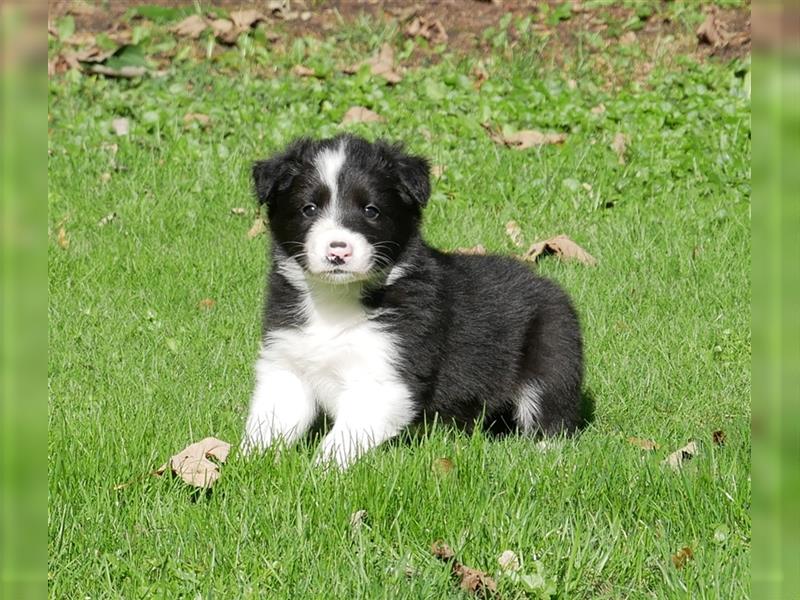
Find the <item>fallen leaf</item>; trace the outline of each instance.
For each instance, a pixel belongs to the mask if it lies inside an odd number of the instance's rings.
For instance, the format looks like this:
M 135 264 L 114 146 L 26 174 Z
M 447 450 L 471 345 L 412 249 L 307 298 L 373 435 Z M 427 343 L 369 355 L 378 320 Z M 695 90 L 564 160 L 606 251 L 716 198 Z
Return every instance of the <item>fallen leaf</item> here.
M 192 122 L 197 122 L 204 127 L 208 126 L 210 119 L 208 115 L 201 113 L 186 113 L 183 118 L 184 123 L 188 124 Z
M 115 68 L 100 64 L 94 64 L 88 69 L 91 73 L 103 75 L 109 77 L 113 77 L 131 79 L 143 76 L 147 73 L 146 67 L 138 66 L 126 66 Z
M 516 221 L 512 220 L 506 224 L 505 229 L 507 234 L 511 239 L 514 244 L 518 247 L 522 247 L 525 245 L 523 235 L 520 227 Z
M 483 64 L 479 62 L 475 65 L 473 67 L 470 72 L 475 79 L 473 83 L 474 89 L 478 90 L 481 88 L 485 81 L 487 81 L 489 76 L 488 72 Z
M 696 35 L 698 39 L 699 43 L 710 45 L 715 48 L 721 47 L 726 45 L 728 36 L 723 25 L 717 19 L 718 12 L 715 6 L 711 6 L 708 10 L 706 18 L 696 31 Z
M 454 558 L 455 555 L 453 551 L 447 544 L 442 541 L 437 541 L 432 544 L 431 551 L 435 557 L 451 564 L 451 572 L 460 579 L 460 587 L 466 591 L 483 594 L 496 592 L 497 585 L 493 578 L 483 571 L 462 564 Z
M 210 298 L 206 298 L 201 300 L 198 304 L 199 308 L 203 310 L 208 310 L 212 309 L 215 305 L 216 301 Z
M 223 43 L 230 45 L 235 44 L 242 30 L 231 21 L 227 19 L 219 18 L 210 22 L 210 26 L 215 37 Z
M 561 144 L 567 140 L 566 134 L 560 133 L 544 133 L 534 130 L 527 130 L 511 133 L 494 132 L 489 126 L 483 125 L 488 132 L 492 140 L 496 143 L 505 145 L 518 150 L 522 150 L 543 145 L 556 144 Z
M 246 209 L 242 207 L 233 207 L 235 208 L 231 208 L 231 213 L 235 215 L 245 215 L 246 213 Z
M 200 35 L 208 26 L 208 24 L 204 18 L 196 14 L 185 18 L 169 30 L 178 35 L 188 37 L 192 39 L 197 39 Z
M 101 182 L 106 183 L 111 180 L 112 176 L 109 172 L 103 172 L 100 177 Z
M 644 450 L 651 451 L 660 448 L 659 444 L 651 440 L 632 436 L 627 438 L 627 441 L 631 444 L 640 448 Z
M 364 526 L 367 515 L 367 511 L 363 509 L 360 509 L 351 514 L 350 519 L 350 527 L 352 532 L 357 532 Z
M 725 445 L 726 437 L 726 433 L 722 430 L 717 430 L 712 433 L 712 440 L 715 445 L 720 446 Z
M 108 224 L 116 218 L 117 216 L 116 212 L 113 212 L 109 213 L 103 217 L 98 221 L 98 226 L 102 227 Z
M 61 226 L 58 231 L 57 236 L 57 241 L 60 247 L 65 250 L 69 248 L 70 241 L 66 233 L 65 227 Z
M 229 13 L 230 18 L 235 26 L 240 29 L 249 29 L 254 24 L 260 21 L 266 21 L 267 19 L 264 14 L 257 10 L 253 9 L 233 11 Z
M 431 15 L 427 16 L 415 16 L 406 27 L 404 31 L 405 36 L 410 37 L 421 37 L 433 44 L 440 44 L 448 41 L 448 36 L 444 27 L 440 20 L 436 19 Z
M 128 118 L 117 118 L 113 119 L 111 123 L 114 133 L 119 136 L 124 136 L 129 134 L 129 130 L 130 124 Z
M 431 549 L 432 554 L 437 558 L 446 561 L 454 558 L 455 554 L 449 546 L 444 541 L 438 540 L 432 544 Z
M 394 50 L 390 44 L 386 43 L 381 46 L 379 53 L 368 59 L 344 68 L 343 71 L 348 74 L 356 74 L 363 65 L 369 65 L 371 74 L 382 77 L 390 84 L 394 84 L 398 83 L 402 80 L 402 76 L 395 70 L 394 57 Z
M 89 32 L 75 32 L 70 38 L 66 40 L 66 43 L 71 45 L 78 46 L 94 46 L 96 39 L 94 35 Z
M 207 488 L 214 484 L 220 476 L 219 465 L 209 458 L 213 458 L 220 463 L 225 463 L 230 450 L 230 444 L 213 437 L 208 437 L 190 445 L 171 457 L 169 461 L 159 468 L 156 473 L 161 474 L 170 469 L 172 473 L 179 476 L 188 484 L 196 487 Z
M 562 234 L 544 241 L 534 243 L 522 257 L 523 260 L 534 262 L 540 257 L 545 254 L 554 254 L 564 260 L 577 260 L 586 265 L 593 266 L 597 264 L 597 260 L 577 244 L 565 235 Z
M 677 551 L 672 557 L 672 562 L 676 569 L 680 569 L 684 567 L 688 560 L 691 560 L 693 557 L 693 552 L 690 546 L 686 546 Z
M 431 169 L 431 175 L 435 178 L 441 178 L 441 177 L 446 170 L 447 168 L 446 166 L 436 164 L 438 165 L 433 165 Z
M 520 568 L 520 563 L 518 558 L 516 554 L 511 550 L 505 550 L 498 558 L 498 562 L 500 566 L 503 571 L 518 571 Z
M 479 593 L 485 595 L 493 593 L 497 591 L 497 585 L 494 579 L 486 573 L 480 570 L 463 565 L 458 565 L 458 567 L 453 569 L 453 573 L 461 578 L 460 587 L 464 590 L 475 594 Z
M 68 3 L 66 13 L 76 16 L 89 16 L 93 15 L 97 12 L 98 8 L 82 0 L 73 1 Z
M 629 139 L 628 136 L 618 131 L 615 135 L 610 146 L 613 151 L 617 154 L 619 164 L 624 165 L 625 163 L 625 155 Z
M 438 475 L 445 475 L 453 471 L 454 467 L 455 467 L 454 462 L 450 459 L 445 457 L 441 457 L 434 460 L 432 464 L 432 471 Z
M 606 109 L 605 105 L 601 103 L 594 107 L 590 109 L 590 112 L 595 115 L 599 115 L 605 113 Z
M 682 466 L 683 462 L 692 459 L 699 452 L 699 448 L 696 442 L 692 441 L 686 445 L 667 456 L 664 460 L 663 463 L 674 469 L 678 469 Z
M 315 77 L 316 75 L 314 70 L 301 64 L 297 64 L 292 68 L 291 73 L 296 76 L 301 77 Z
M 359 122 L 385 122 L 384 118 L 378 114 L 364 107 L 354 106 L 347 110 L 341 122 L 342 125 Z
M 628 31 L 619 38 L 619 43 L 623 45 L 630 45 L 634 44 L 637 40 L 636 34 L 632 31 Z
M 473 247 L 463 248 L 459 248 L 454 251 L 458 254 L 469 255 L 486 255 L 486 249 L 481 243 Z
M 254 221 L 251 227 L 247 233 L 248 238 L 252 239 L 266 232 L 266 225 L 264 221 L 261 217 L 257 217 Z

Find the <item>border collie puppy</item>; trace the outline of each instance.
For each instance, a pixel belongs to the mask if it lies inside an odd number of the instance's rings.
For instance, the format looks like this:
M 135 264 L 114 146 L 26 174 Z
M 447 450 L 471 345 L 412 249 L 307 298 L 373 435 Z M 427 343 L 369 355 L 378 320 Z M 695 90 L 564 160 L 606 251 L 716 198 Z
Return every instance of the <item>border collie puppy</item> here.
M 434 415 L 468 428 L 480 421 L 491 430 L 515 430 L 532 435 L 574 431 L 581 423 L 582 343 L 578 319 L 567 295 L 555 284 L 532 273 L 524 264 L 511 258 L 447 254 L 427 246 L 420 233 L 422 211 L 430 195 L 429 166 L 426 159 L 404 153 L 402 146 L 345 135 L 323 140 L 299 139 L 277 156 L 254 163 L 253 176 L 259 204 L 266 204 L 271 238 L 272 266 L 268 281 L 261 352 L 255 366 L 256 380 L 242 444 L 243 452 L 261 451 L 276 443 L 291 444 L 306 432 L 322 411 L 334 422 L 320 448 L 317 462 L 333 462 L 344 468 L 366 451 L 401 432 L 406 426 Z

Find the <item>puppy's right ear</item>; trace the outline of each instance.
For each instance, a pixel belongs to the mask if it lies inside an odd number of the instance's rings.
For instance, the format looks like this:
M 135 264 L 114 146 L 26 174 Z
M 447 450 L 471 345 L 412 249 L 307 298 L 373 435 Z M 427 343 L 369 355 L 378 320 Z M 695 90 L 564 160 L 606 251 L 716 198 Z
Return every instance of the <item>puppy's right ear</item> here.
M 301 164 L 311 148 L 311 141 L 307 139 L 300 139 L 291 144 L 285 151 L 269 159 L 255 162 L 252 169 L 255 192 L 260 205 L 266 204 L 270 207 L 278 195 L 290 187 L 294 178 L 301 170 Z
M 293 170 L 291 163 L 284 155 L 270 159 L 258 161 L 254 163 L 252 170 L 255 192 L 260 206 L 266 204 L 271 204 L 277 194 L 290 186 L 293 176 L 292 172 Z

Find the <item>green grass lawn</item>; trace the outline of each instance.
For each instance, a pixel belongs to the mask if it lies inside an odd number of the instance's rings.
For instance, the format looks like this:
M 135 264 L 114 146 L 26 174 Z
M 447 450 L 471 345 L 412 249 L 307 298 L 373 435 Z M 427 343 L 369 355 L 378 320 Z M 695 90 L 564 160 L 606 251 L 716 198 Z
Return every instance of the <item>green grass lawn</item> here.
M 125 81 L 68 74 L 51 79 L 49 115 L 50 331 L 49 374 L 49 591 L 53 598 L 266 598 L 442 598 L 463 596 L 447 566 L 430 555 L 431 543 L 440 538 L 452 546 L 461 562 L 494 574 L 502 551 L 515 550 L 526 574 L 543 575 L 528 586 L 499 577 L 502 597 L 583 598 L 748 597 L 750 589 L 750 100 L 742 78 L 748 64 L 711 62 L 615 44 L 601 53 L 612 72 L 599 67 L 597 50 L 580 46 L 559 62 L 538 51 L 547 45 L 532 34 L 513 49 L 502 46 L 480 57 L 490 77 L 476 90 L 473 69 L 478 59 L 443 54 L 408 71 L 395 87 L 363 71 L 350 77 L 335 70 L 390 40 L 404 59 L 411 48 L 390 28 L 364 23 L 327 41 L 299 40 L 272 51 L 255 37 L 209 62 L 177 61 L 161 76 Z M 312 465 L 313 444 L 246 462 L 232 454 L 212 494 L 198 496 L 177 480 L 147 474 L 188 443 L 211 434 L 238 444 L 247 407 L 259 338 L 267 240 L 246 235 L 256 215 L 249 180 L 250 165 L 299 135 L 326 136 L 339 131 L 342 114 L 356 104 L 383 114 L 387 122 L 348 126 L 362 135 L 400 140 L 446 169 L 434 183 L 425 223 L 426 239 L 445 250 L 482 244 L 495 253 L 521 253 L 504 232 L 507 221 L 517 220 L 528 243 L 565 232 L 599 260 L 595 268 L 547 257 L 534 268 L 560 282 L 572 294 L 584 327 L 587 393 L 595 402 L 594 420 L 582 434 L 542 449 L 527 438 L 492 439 L 441 428 L 375 450 L 344 474 L 321 472 Z M 495 145 L 482 126 L 567 132 L 565 144 L 521 151 Z M 678 472 L 660 464 L 665 456 L 691 439 L 699 440 L 701 452 Z M 623 165 L 610 145 L 617 132 L 629 136 Z M 300 61 L 316 69 L 321 78 L 296 78 L 289 70 Z M 630 435 L 656 441 L 661 447 L 650 453 L 628 442 Z M 127 117 L 130 135 L 115 136 L 110 122 Z M 453 460 L 454 470 L 443 474 L 431 467 L 441 456 Z M 678 569 L 671 557 L 687 546 L 694 556 Z M 206 113 L 210 124 L 184 123 L 185 113 Z M 350 515 L 365 509 L 364 525 L 352 529 Z M 715 429 L 726 434 L 724 446 L 711 442 Z M 647 61 L 653 69 L 646 76 L 636 70 Z

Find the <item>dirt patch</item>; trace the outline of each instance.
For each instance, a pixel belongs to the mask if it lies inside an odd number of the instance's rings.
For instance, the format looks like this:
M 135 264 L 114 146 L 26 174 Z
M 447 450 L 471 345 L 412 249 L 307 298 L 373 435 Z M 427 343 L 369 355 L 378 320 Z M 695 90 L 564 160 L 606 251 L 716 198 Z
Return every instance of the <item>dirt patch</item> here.
M 718 10 L 715 17 L 734 42 L 723 46 L 714 47 L 699 41 L 695 32 L 668 17 L 666 1 L 649 15 L 637 15 L 637 8 L 621 6 L 587 9 L 578 0 L 571 3 L 569 13 L 561 20 L 545 19 L 541 17 L 563 9 L 564 3 L 558 0 L 431 0 L 427 2 L 408 0 L 331 0 L 315 2 L 293 0 L 290 5 L 295 15 L 292 19 L 273 17 L 270 24 L 290 37 L 303 36 L 324 37 L 365 15 L 379 22 L 397 21 L 400 31 L 405 30 L 415 17 L 440 23 L 446 35 L 446 44 L 451 51 L 463 55 L 483 54 L 490 49 L 484 34 L 490 27 L 498 30 L 502 18 L 511 12 L 514 17 L 506 29 L 509 46 L 513 46 L 521 36 L 515 25 L 517 21 L 531 15 L 531 30 L 548 39 L 546 54 L 559 62 L 570 56 L 581 41 L 581 35 L 591 32 L 598 34 L 607 44 L 636 42 L 647 49 L 670 39 L 670 52 L 692 53 L 701 59 L 714 58 L 728 60 L 750 54 L 750 2 L 741 8 Z M 75 9 L 77 3 L 70 0 L 51 0 L 49 7 L 51 21 L 68 13 L 75 17 L 76 31 L 95 33 L 119 28 L 121 19 L 130 8 L 139 4 L 134 2 L 112 2 L 101 8 Z M 217 0 L 213 6 L 229 10 L 240 9 L 245 3 L 234 0 Z M 421 49 L 412 58 L 412 62 L 437 61 L 437 54 Z M 176 7 L 190 4 L 166 0 L 147 0 L 146 4 Z M 622 26 L 636 21 L 635 32 Z M 255 7 L 266 8 L 270 3 L 251 3 Z M 306 12 L 306 20 L 295 17 L 300 12 Z

